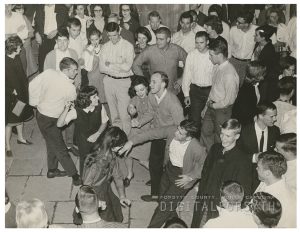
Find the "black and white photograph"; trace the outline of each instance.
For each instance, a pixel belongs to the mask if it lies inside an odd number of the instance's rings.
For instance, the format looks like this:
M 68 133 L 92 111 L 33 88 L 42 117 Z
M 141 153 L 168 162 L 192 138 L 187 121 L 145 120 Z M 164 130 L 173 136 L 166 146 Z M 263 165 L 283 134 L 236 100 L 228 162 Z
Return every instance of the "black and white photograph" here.
M 2 228 L 239 228 L 297 228 L 297 156 L 296 152 L 297 116 L 296 104 L 297 100 L 297 6 L 296 1 L 268 3 L 270 1 L 229 3 L 230 1 L 197 2 L 171 1 L 141 3 L 137 1 L 83 1 L 77 0 L 58 3 L 49 0 L 33 3 L 7 0 L 1 3 L 5 34 L 5 57 L 1 63 L 5 72 L 2 110 L 6 126 L 2 130 L 2 148 L 5 152 L 2 191 L 5 195 L 5 209 L 2 214 Z

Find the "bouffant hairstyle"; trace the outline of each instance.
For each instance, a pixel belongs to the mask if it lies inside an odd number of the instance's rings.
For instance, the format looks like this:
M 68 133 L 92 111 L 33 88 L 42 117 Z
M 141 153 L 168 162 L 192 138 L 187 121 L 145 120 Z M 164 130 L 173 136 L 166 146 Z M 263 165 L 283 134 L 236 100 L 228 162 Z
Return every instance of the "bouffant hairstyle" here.
M 135 96 L 136 96 L 135 86 L 136 86 L 141 84 L 145 86 L 148 92 L 150 91 L 150 88 L 149 83 L 146 78 L 142 76 L 134 75 L 132 78 L 131 86 L 130 87 L 128 91 L 128 93 L 131 99 L 132 98 Z
M 98 94 L 96 87 L 92 86 L 84 86 L 79 90 L 75 103 L 75 105 L 79 108 L 83 109 L 89 106 L 91 103 L 90 97 L 96 94 Z
M 16 52 L 19 46 L 22 47 L 23 45 L 22 41 L 19 36 L 12 36 L 8 38 L 5 41 L 5 51 L 6 55 L 10 55 L 15 52 Z

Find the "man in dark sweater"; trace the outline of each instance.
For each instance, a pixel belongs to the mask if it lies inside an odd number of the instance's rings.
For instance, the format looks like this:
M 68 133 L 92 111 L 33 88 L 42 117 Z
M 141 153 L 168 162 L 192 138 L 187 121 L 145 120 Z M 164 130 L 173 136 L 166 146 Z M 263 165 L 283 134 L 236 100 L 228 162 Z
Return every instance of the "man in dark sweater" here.
M 246 154 L 236 146 L 236 142 L 240 136 L 241 126 L 239 122 L 235 119 L 229 119 L 222 124 L 220 138 L 221 136 L 221 143 L 217 143 L 212 146 L 205 161 L 202 172 L 197 195 L 194 207 L 194 213 L 191 227 L 194 228 L 202 227 L 209 219 L 214 218 L 218 216 L 217 205 L 220 205 L 220 188 L 223 182 L 231 180 L 239 182 L 243 186 L 245 193 L 245 200 L 249 199 L 251 187 L 251 164 L 250 160 L 246 158 Z

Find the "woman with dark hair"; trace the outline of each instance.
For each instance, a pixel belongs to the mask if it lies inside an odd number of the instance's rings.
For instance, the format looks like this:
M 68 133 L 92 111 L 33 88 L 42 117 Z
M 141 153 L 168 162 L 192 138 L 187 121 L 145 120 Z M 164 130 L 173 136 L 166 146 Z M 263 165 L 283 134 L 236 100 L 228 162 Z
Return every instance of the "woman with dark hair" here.
M 254 40 L 256 42 L 254 50 L 252 56 L 251 60 L 259 60 L 262 64 L 266 66 L 266 73 L 265 80 L 261 84 L 261 101 L 268 101 L 272 102 L 277 99 L 278 95 L 276 89 L 278 78 L 279 68 L 278 61 L 278 57 L 276 54 L 275 49 L 270 39 L 274 31 L 272 27 L 268 25 L 266 25 L 256 28 Z
M 152 39 L 152 37 L 150 31 L 145 27 L 139 27 L 136 31 L 135 36 L 135 40 L 136 38 L 137 42 L 134 48 L 135 54 L 138 55 L 150 45 L 148 44 Z M 143 64 L 142 67 L 143 75 L 148 79 L 146 80 L 150 80 L 150 74 L 149 65 L 145 64 Z
M 252 61 L 246 65 L 246 73 L 245 80 L 239 91 L 233 107 L 232 114 L 232 118 L 236 118 L 242 125 L 246 125 L 253 122 L 256 110 L 256 106 L 260 100 L 260 93 L 259 86 L 260 82 L 264 80 L 264 78 L 266 71 L 266 67 L 258 61 Z
M 131 206 L 131 201 L 126 198 L 122 175 L 117 158 L 120 154 L 118 153 L 127 141 L 127 137 L 124 131 L 117 127 L 108 128 L 95 147 L 96 151 L 89 155 L 87 157 L 84 164 L 83 179 L 83 184 L 92 186 L 96 192 L 99 200 L 106 202 L 107 209 L 100 214 L 100 217 L 107 221 L 122 222 L 123 218 L 121 206 Z M 111 182 L 114 181 L 116 188 L 118 192 L 119 198 L 114 194 L 111 188 Z
M 22 65 L 19 55 L 23 45 L 21 39 L 17 36 L 13 36 L 8 38 L 5 42 L 5 130 L 6 152 L 6 156 L 11 157 L 12 155 L 10 140 L 12 133 L 12 128 L 16 127 L 18 136 L 17 143 L 27 145 L 33 144 L 23 137 L 23 122 L 27 121 L 33 116 L 33 112 L 32 108 L 28 104 L 29 100 L 28 85 L 28 80 L 24 71 Z M 21 102 L 26 104 L 21 112 L 16 112 L 17 106 Z
M 79 151 L 80 157 L 80 174 L 82 177 L 83 171 L 84 161 L 87 155 L 92 152 L 93 147 L 95 143 L 101 134 L 105 129 L 107 127 L 108 119 L 105 109 L 101 107 L 101 104 L 99 104 L 99 99 L 97 89 L 93 86 L 85 86 L 80 89 L 75 102 L 75 106 L 71 101 L 66 105 L 64 110 L 60 116 L 57 122 L 57 127 L 62 127 L 70 123 L 70 121 L 75 120 L 75 136 Z
M 222 22 L 223 32 L 219 35 L 221 36 L 229 42 L 230 27 L 226 21 L 225 17 L 223 15 L 223 10 L 221 6 L 217 4 L 214 4 L 210 6 L 208 10 L 208 14 L 209 16 L 214 15 L 218 17 L 221 21 Z
M 227 44 L 228 42 L 228 40 L 227 40 L 223 37 L 221 35 L 223 31 L 223 26 L 221 21 L 217 16 L 213 15 L 206 17 L 205 21 L 204 22 L 204 28 L 208 34 L 209 36 L 209 44 L 212 44 L 213 41 L 217 39 L 220 39 L 226 41 Z
M 91 13 L 92 20 L 87 22 L 87 35 L 89 38 L 89 33 L 94 30 L 96 29 L 100 31 L 102 33 L 107 23 L 107 19 L 110 13 L 110 9 L 109 6 L 102 4 L 92 4 L 90 7 L 90 15 Z
M 128 106 L 128 112 L 131 117 L 131 124 L 132 128 L 131 131 L 131 135 L 136 135 L 150 128 L 150 122 L 153 118 L 152 114 L 149 111 L 148 98 L 149 88 L 149 84 L 145 77 L 141 76 L 134 76 L 131 85 L 129 89 L 129 95 L 131 98 L 130 102 Z M 132 180 L 134 176 L 133 169 L 133 158 L 138 160 L 140 164 L 148 169 L 149 168 L 150 142 L 143 144 L 139 146 L 134 147 L 127 157 L 125 161 L 128 173 L 126 178 L 124 180 L 124 186 L 127 187 L 130 185 L 131 178 Z
M 120 26 L 125 29 L 130 31 L 135 35 L 137 28 L 141 27 L 140 26 L 139 21 L 139 17 L 136 9 L 134 5 L 130 4 L 120 4 L 119 7 L 119 16 L 121 17 Z

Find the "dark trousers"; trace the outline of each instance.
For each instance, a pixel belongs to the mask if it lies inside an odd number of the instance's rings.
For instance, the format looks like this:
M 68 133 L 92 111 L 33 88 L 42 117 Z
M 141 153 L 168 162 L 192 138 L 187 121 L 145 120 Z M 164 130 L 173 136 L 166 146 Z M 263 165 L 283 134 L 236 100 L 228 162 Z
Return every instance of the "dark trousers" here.
M 42 134 L 45 140 L 47 149 L 47 160 L 48 170 L 54 170 L 58 168 L 58 163 L 59 161 L 66 172 L 67 172 L 68 176 L 72 176 L 77 173 L 77 171 L 72 159 L 68 153 L 66 146 L 64 142 L 61 130 L 56 126 L 57 118 L 53 118 L 46 116 L 42 114 L 37 111 L 37 123 Z
M 191 119 L 199 125 L 200 125 L 201 121 L 201 113 L 205 106 L 208 98 L 209 92 L 210 94 L 211 87 L 200 87 L 194 84 L 191 84 L 190 86 L 190 90 L 189 94 L 191 102 L 190 113 L 190 119 Z
M 38 62 L 39 66 L 39 71 L 40 73 L 43 72 L 44 68 L 44 62 L 47 54 L 52 50 L 53 50 L 56 42 L 55 43 L 55 38 L 51 39 L 48 39 L 46 35 L 43 35 L 42 38 L 42 43 L 39 48 Z
M 150 154 L 149 161 L 149 169 L 151 181 L 151 195 L 158 195 L 159 193 L 159 189 L 160 185 L 161 177 L 163 173 L 163 165 L 165 149 L 166 141 L 162 139 L 158 140 L 153 140 L 151 144 Z
M 160 228 L 165 222 L 167 220 L 173 217 L 178 217 L 176 209 L 185 196 L 189 190 L 176 186 L 175 182 L 179 177 L 182 173 L 182 168 L 176 167 L 172 165 L 170 161 L 167 165 L 166 170 L 163 174 L 161 180 L 160 187 L 159 204 L 155 210 L 150 222 L 148 228 Z

